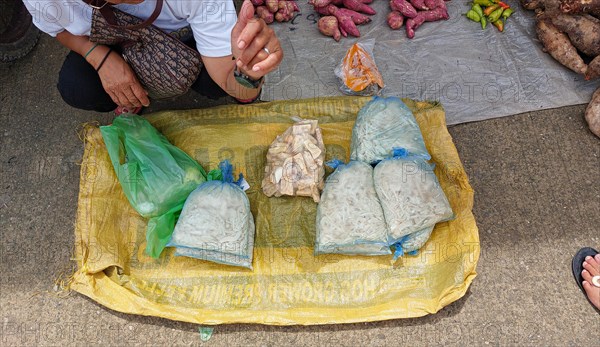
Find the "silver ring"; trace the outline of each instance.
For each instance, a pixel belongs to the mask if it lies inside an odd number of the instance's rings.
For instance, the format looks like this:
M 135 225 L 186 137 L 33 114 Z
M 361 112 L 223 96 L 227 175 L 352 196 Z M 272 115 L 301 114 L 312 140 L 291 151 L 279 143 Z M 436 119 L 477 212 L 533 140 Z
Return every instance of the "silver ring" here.
M 268 54 L 266 55 L 270 55 L 271 54 L 268 48 L 264 47 L 263 50 Z
M 600 276 L 593 276 L 592 280 L 592 284 L 596 287 L 600 288 Z

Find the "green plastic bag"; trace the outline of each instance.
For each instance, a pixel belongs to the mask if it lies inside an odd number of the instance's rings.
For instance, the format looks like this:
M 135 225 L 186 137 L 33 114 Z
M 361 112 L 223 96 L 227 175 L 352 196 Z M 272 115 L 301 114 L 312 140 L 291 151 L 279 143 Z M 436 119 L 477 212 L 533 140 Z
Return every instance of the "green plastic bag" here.
M 200 184 L 206 181 L 206 172 L 198 163 L 183 151 L 172 144 L 145 119 L 136 115 L 123 115 L 114 119 L 112 125 L 100 127 L 101 132 L 114 169 L 125 195 L 132 206 L 141 216 L 149 219 L 146 235 L 146 253 L 154 258 L 158 258 L 170 239 L 178 216 L 188 195 Z

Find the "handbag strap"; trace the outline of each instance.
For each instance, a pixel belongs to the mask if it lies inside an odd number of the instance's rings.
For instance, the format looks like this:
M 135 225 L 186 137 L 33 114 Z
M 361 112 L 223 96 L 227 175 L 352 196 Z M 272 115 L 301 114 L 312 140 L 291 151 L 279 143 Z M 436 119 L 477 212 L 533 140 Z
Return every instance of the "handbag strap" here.
M 132 25 L 125 25 L 121 26 L 117 24 L 116 17 L 112 9 L 111 4 L 104 0 L 82 0 L 93 8 L 99 10 L 101 15 L 107 22 L 110 25 L 117 28 L 133 30 L 143 28 L 148 26 L 152 24 L 157 18 L 161 12 L 164 0 L 156 0 L 157 2 L 156 6 L 152 14 L 144 21 L 138 24 Z

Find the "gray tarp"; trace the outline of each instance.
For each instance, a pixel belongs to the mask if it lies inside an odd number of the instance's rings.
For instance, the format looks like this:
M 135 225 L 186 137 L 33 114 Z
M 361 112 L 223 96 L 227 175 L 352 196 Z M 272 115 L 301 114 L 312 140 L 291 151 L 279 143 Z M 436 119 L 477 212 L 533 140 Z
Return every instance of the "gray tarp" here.
M 423 24 L 417 31 L 414 40 L 407 40 L 404 27 L 393 32 L 385 23 L 389 8 L 387 0 L 376 0 L 372 5 L 377 11 L 371 23 L 359 27 L 363 37 L 357 40 L 375 39 L 375 59 L 387 85 L 382 94 L 419 99 L 440 100 L 445 108 L 448 125 L 500 117 L 529 111 L 590 102 L 592 92 L 600 85 L 600 80 L 589 81 L 563 67 L 543 51 L 535 33 L 533 12 L 524 10 L 516 1 L 510 3 L 516 10 L 501 34 L 491 25 L 485 30 L 462 15 L 470 8 L 466 1 L 456 0 L 447 3 L 450 15 L 450 20 Z M 276 23 L 271 26 L 277 33 L 285 53 L 285 58 L 279 69 L 268 76 L 262 98 L 267 101 L 341 95 L 333 70 L 355 39 L 343 38 L 339 43 L 319 33 L 315 22 L 319 17 L 304 0 L 300 0 L 301 14 L 293 22 Z

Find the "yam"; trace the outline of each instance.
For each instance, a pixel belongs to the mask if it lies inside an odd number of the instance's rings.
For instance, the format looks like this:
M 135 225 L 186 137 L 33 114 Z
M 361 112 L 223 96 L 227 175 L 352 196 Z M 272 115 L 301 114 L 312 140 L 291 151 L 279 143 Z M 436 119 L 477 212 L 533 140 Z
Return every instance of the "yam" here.
M 588 80 L 594 79 L 600 77 L 600 55 L 599 55 L 591 61 L 588 65 L 585 75 L 585 79 Z
M 573 45 L 580 51 L 588 56 L 593 57 L 600 55 L 600 20 L 588 15 L 570 15 L 561 13 L 551 17 L 552 24 L 559 30 L 567 35 Z
M 548 19 L 539 19 L 536 26 L 537 34 L 545 49 L 553 58 L 566 67 L 579 74 L 585 74 L 587 66 L 577 52 L 576 48 L 572 44 L 566 34 L 561 33 Z
M 597 136 L 600 137 L 600 88 L 598 88 L 593 95 L 591 100 L 586 109 L 585 118 L 591 131 Z
M 600 10 L 600 0 L 561 0 L 560 6 L 560 10 L 565 13 L 588 13 Z

